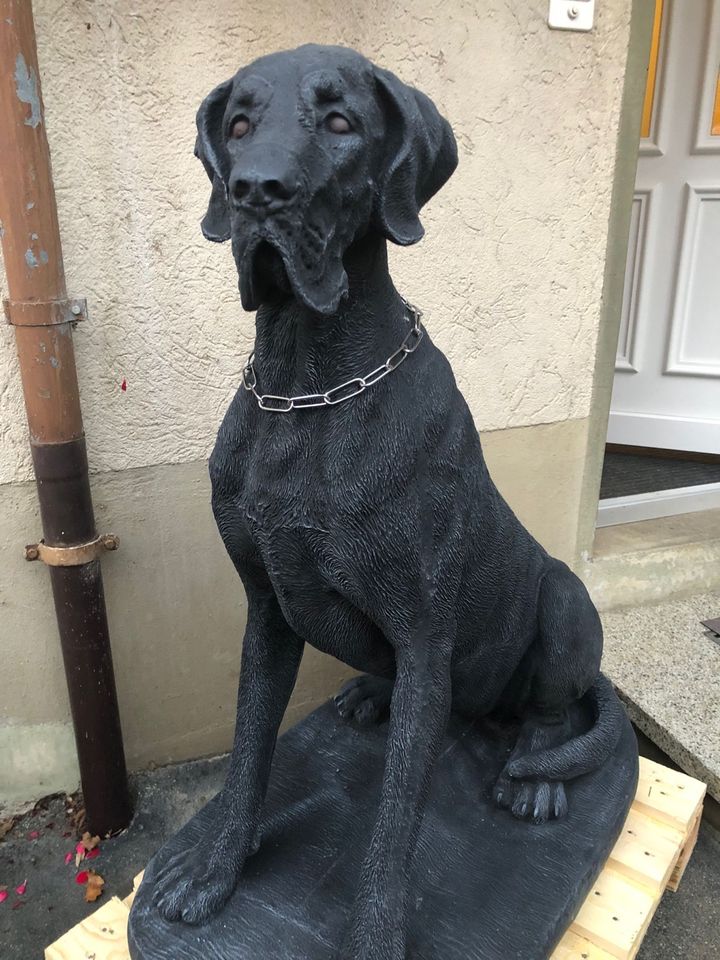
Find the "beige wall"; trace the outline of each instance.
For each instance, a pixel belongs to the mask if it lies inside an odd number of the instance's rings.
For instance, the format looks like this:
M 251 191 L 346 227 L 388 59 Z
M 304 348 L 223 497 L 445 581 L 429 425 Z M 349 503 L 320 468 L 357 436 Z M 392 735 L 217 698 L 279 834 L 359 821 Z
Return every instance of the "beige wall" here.
M 35 0 L 39 50 L 69 290 L 90 300 L 91 320 L 77 328 L 76 344 L 99 523 L 122 536 L 122 551 L 104 561 L 120 698 L 131 766 L 222 750 L 229 742 L 243 613 L 242 593 L 209 518 L 204 460 L 253 339 L 252 318 L 241 311 L 229 248 L 204 243 L 197 226 L 207 198 L 206 176 L 192 155 L 194 112 L 202 96 L 241 65 L 264 52 L 311 40 L 351 44 L 432 95 L 455 127 L 460 149 L 460 169 L 424 214 L 427 236 L 419 247 L 391 252 L 397 286 L 423 309 L 430 333 L 449 356 L 481 431 L 501 489 L 539 538 L 564 558 L 574 560 L 630 15 L 628 0 L 603 0 L 592 34 L 553 32 L 546 27 L 547 0 L 513 3 L 498 0 L 386 3 L 379 0 L 352 0 L 342 5 L 314 0 L 195 3 L 171 0 L 132 4 L 114 0 Z M 0 332 L 0 600 L 5 668 L 0 674 L 0 769 L 12 771 L 0 797 L 28 796 L 76 781 L 65 692 L 44 570 L 18 560 L 22 544 L 39 535 L 11 333 Z M 293 705 L 294 717 L 326 695 L 345 670 L 316 655 L 307 665 Z M 28 762 L 6 764 L 22 736 Z

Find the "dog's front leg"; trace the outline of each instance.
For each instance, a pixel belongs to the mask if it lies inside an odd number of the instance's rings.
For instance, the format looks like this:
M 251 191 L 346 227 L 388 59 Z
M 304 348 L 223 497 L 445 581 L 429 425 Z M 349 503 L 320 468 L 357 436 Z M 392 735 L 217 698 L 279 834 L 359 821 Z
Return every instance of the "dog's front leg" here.
M 349 932 L 341 953 L 342 960 L 404 960 L 410 871 L 434 764 L 440 749 L 450 709 L 450 665 L 451 637 L 436 629 L 429 636 L 423 629 L 420 636 L 405 636 L 396 648 L 397 666 L 396 680 L 392 698 L 384 777 L 378 815 L 368 853 L 363 868 Z
M 226 782 L 215 802 L 214 814 L 206 832 L 197 844 L 165 866 L 156 881 L 155 899 L 161 913 L 168 919 L 181 919 L 190 923 L 202 923 L 222 906 L 234 888 L 247 856 L 254 852 L 258 844 L 257 831 L 278 729 L 295 683 L 304 644 L 289 627 L 282 614 L 277 600 L 269 584 L 260 587 L 246 583 L 248 595 L 248 618 L 243 647 L 239 684 L 235 735 Z

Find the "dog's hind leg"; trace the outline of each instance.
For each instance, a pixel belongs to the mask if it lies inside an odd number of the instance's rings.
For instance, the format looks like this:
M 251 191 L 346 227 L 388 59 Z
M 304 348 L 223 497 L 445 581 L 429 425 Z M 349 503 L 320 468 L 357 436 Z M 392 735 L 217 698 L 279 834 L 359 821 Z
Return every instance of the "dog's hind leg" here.
M 541 822 L 564 816 L 567 807 L 562 774 L 552 778 L 513 776 L 513 769 L 522 768 L 524 759 L 563 746 L 570 738 L 568 707 L 588 691 L 598 677 L 602 648 L 602 630 L 598 614 L 582 582 L 561 561 L 551 560 L 541 582 L 538 600 L 538 637 L 517 670 L 525 674 L 514 681 L 530 692 L 521 713 L 523 721 L 516 745 L 495 786 L 494 797 L 499 806 L 510 809 L 516 817 Z M 575 769 L 582 769 L 583 757 L 573 757 Z M 568 764 L 568 780 L 573 775 Z
M 531 820 L 537 824 L 554 818 L 561 819 L 567 811 L 567 802 L 563 781 L 518 779 L 510 776 L 508 769 L 511 763 L 532 753 L 558 746 L 567 741 L 569 734 L 566 711 L 561 710 L 555 715 L 538 712 L 528 717 L 523 723 L 515 746 L 495 785 L 494 798 L 498 806 L 508 809 L 518 818 Z
M 393 681 L 387 678 L 370 675 L 360 675 L 345 683 L 333 700 L 339 714 L 343 719 L 357 723 L 364 726 L 379 722 L 387 717 L 389 713 L 393 686 Z

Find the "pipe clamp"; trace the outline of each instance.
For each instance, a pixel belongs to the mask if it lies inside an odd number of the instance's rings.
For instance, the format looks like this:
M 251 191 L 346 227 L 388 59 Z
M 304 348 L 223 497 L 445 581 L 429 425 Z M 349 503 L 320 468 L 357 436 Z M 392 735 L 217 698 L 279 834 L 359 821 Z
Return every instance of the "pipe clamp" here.
M 119 538 L 114 534 L 103 534 L 88 542 L 69 546 L 50 546 L 41 541 L 35 544 L 30 544 L 25 547 L 24 552 L 25 559 L 29 561 L 39 560 L 50 566 L 66 567 L 83 565 L 96 559 L 106 551 L 116 551 L 119 546 Z
M 87 319 L 87 302 L 85 298 L 68 299 L 44 301 L 15 301 L 8 299 L 3 300 L 3 307 L 7 323 L 14 326 L 51 326 L 66 323 L 74 323 Z

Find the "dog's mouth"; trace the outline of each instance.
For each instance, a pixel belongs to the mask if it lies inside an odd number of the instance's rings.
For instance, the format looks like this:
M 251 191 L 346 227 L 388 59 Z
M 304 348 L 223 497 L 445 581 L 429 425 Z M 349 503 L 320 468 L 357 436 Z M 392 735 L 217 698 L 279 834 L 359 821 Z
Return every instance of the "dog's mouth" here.
M 260 238 L 246 249 L 239 271 L 239 286 L 243 305 L 248 309 L 257 309 L 258 305 L 272 297 L 274 292 L 285 294 L 293 292 L 281 253 L 269 240 Z
M 327 315 L 335 312 L 349 285 L 342 261 L 343 251 L 334 230 L 309 221 L 297 222 L 292 218 L 285 216 L 281 218 L 270 218 L 253 224 L 245 220 L 238 220 L 233 226 L 233 249 L 238 270 L 241 299 L 245 310 L 256 310 L 262 303 L 280 296 L 292 296 L 312 311 Z

